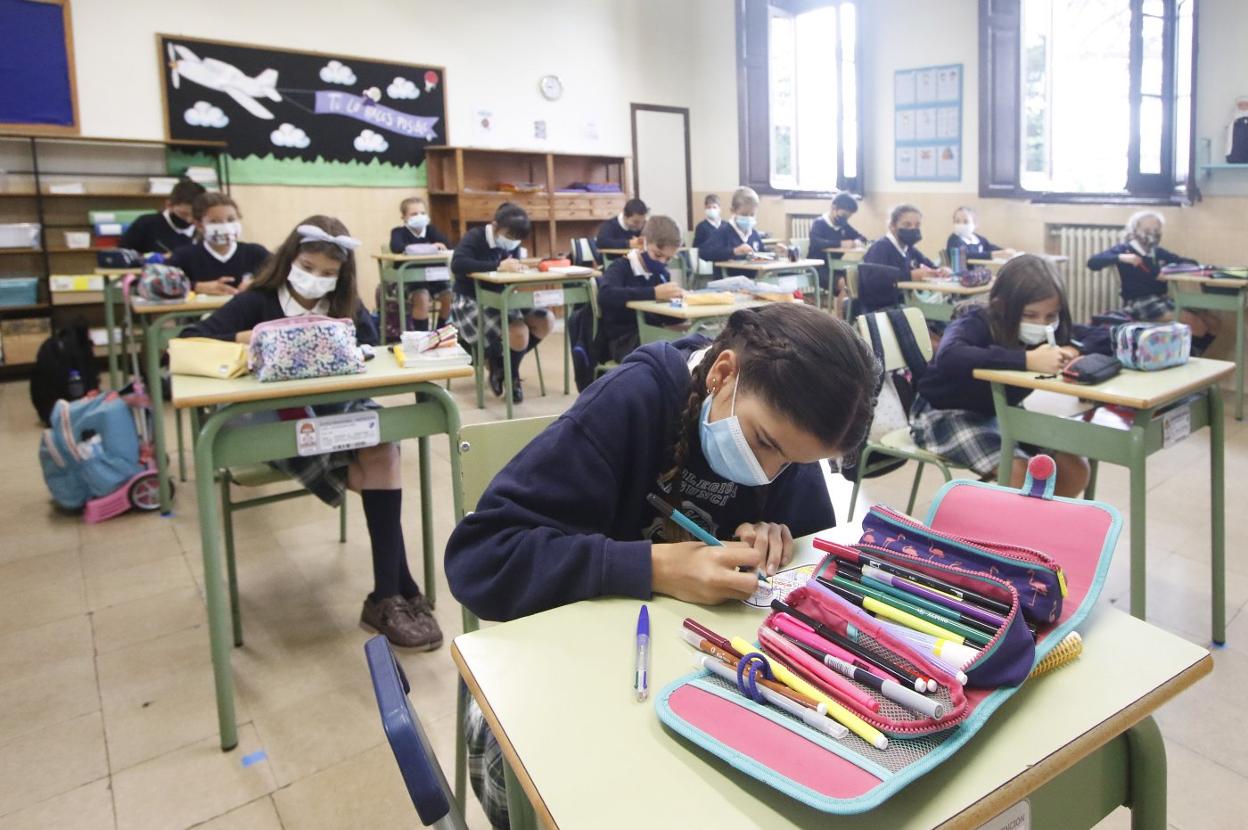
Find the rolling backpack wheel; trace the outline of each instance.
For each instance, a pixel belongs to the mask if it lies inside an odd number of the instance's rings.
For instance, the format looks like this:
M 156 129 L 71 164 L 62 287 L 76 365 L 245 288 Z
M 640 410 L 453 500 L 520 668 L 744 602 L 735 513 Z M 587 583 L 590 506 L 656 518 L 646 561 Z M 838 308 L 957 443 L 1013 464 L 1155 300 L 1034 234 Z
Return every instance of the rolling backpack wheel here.
M 154 470 L 139 475 L 131 483 L 128 490 L 128 498 L 131 505 L 135 510 L 148 511 L 160 510 L 159 476 Z M 173 497 L 173 483 L 170 481 L 170 497 Z

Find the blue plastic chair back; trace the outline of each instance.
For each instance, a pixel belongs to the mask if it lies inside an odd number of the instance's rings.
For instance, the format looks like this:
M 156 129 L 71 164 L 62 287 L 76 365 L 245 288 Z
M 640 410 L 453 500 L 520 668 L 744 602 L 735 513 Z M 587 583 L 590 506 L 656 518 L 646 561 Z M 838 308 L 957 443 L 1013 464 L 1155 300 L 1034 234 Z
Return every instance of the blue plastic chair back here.
M 414 806 L 423 825 L 465 828 L 462 816 L 450 793 L 446 780 L 407 697 L 410 687 L 384 636 L 374 636 L 364 646 L 383 727 Z

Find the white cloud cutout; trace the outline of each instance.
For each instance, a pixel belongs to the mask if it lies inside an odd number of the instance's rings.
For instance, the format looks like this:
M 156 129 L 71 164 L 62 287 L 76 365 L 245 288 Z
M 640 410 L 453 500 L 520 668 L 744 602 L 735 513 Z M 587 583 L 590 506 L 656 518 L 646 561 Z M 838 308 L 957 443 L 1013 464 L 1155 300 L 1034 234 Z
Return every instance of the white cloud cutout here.
M 320 69 L 319 75 L 321 80 L 327 83 L 350 85 L 356 83 L 357 77 L 351 68 L 337 60 L 330 60 L 325 66 Z
M 387 88 L 386 93 L 390 98 L 397 99 L 415 99 L 419 97 L 420 92 L 415 83 L 412 81 L 402 77 L 395 77 L 391 83 Z
M 229 124 L 229 118 L 220 108 L 205 101 L 196 101 L 192 107 L 184 111 L 184 119 L 187 124 L 193 126 L 215 128 L 223 128 Z
M 379 88 L 374 86 L 363 91 L 362 96 L 369 98 L 375 103 L 380 101 L 381 96 L 381 92 Z
M 370 129 L 365 129 L 354 139 L 354 146 L 357 151 L 379 153 L 384 152 L 388 149 L 389 145 L 384 136 Z
M 311 140 L 304 130 L 292 124 L 284 122 L 275 130 L 270 133 L 271 142 L 276 146 L 302 149 L 308 147 Z

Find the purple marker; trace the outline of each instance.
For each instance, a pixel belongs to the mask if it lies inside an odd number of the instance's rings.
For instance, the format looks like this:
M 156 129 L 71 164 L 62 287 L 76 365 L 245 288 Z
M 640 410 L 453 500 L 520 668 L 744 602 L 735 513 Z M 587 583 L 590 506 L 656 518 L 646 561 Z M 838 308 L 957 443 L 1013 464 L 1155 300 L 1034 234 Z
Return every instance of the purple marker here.
M 944 594 L 937 592 L 895 576 L 872 566 L 863 564 L 862 576 L 937 604 L 999 629 L 1005 623 L 1005 619 L 993 613 Z
M 640 610 L 636 630 L 636 669 L 634 689 L 638 701 L 644 701 L 648 694 L 648 685 L 647 668 L 650 627 L 647 606 L 643 604 Z

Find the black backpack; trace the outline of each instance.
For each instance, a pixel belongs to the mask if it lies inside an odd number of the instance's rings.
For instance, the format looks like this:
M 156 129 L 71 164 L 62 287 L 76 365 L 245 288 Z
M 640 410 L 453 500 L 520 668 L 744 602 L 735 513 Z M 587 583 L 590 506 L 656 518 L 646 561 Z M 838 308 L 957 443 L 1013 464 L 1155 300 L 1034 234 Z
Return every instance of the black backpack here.
M 574 379 L 578 392 L 584 391 L 596 378 L 596 368 L 601 363 L 606 352 L 605 337 L 600 329 L 596 338 L 594 332 L 594 320 L 592 307 L 588 304 L 582 304 L 570 315 L 567 325 L 567 335 L 569 339 L 573 361 Z
M 34 372 L 31 378 L 30 391 L 31 400 L 42 423 L 46 426 L 54 404 L 58 399 L 74 400 L 99 387 L 99 372 L 95 365 L 93 347 L 86 326 L 80 324 L 69 328 L 61 329 L 42 343 L 37 353 Z M 81 378 L 81 389 L 70 390 L 70 372 L 76 370 Z

